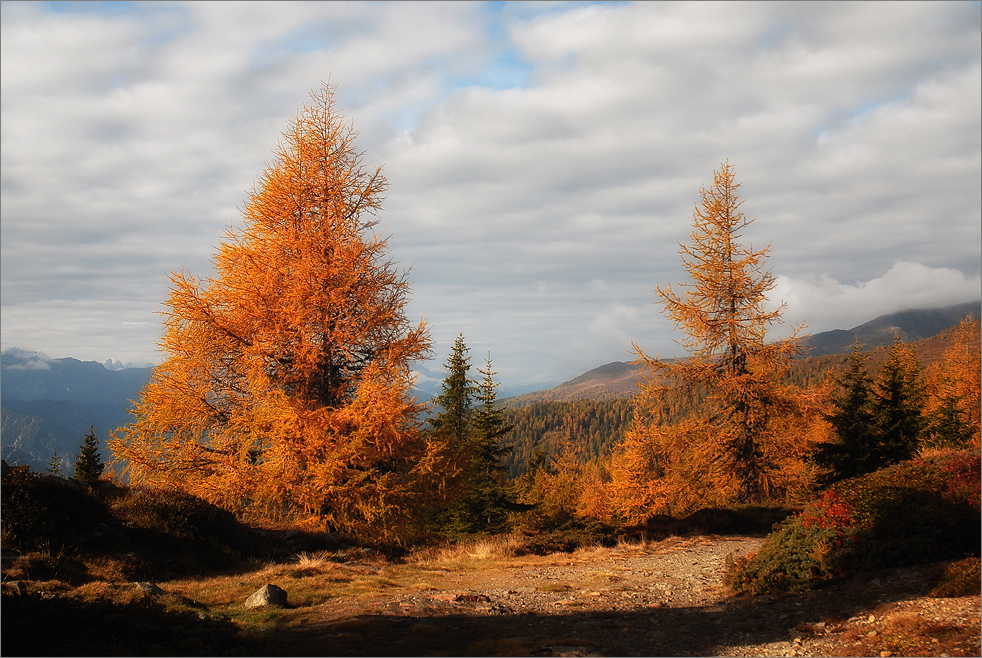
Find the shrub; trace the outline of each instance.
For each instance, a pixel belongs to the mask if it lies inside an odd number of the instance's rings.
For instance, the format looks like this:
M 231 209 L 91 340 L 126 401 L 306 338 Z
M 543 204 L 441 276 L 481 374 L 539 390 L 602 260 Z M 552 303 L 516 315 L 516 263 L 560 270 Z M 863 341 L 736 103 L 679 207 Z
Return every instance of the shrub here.
M 4 548 L 24 551 L 59 550 L 70 546 L 99 523 L 108 522 L 110 518 L 106 507 L 82 485 L 76 485 L 62 479 L 33 473 L 25 467 L 14 467 L 2 477 L 2 543 Z
M 73 655 L 80 656 L 145 655 L 182 656 L 249 655 L 250 649 L 232 621 L 205 616 L 196 611 L 171 609 L 162 603 L 148 599 L 122 603 L 102 598 L 87 600 L 74 596 L 45 596 L 41 593 L 28 593 L 21 595 L 3 595 L 3 622 L 12 630 L 3 634 L 2 655 Z
M 155 531 L 181 539 L 197 540 L 227 546 L 232 545 L 239 534 L 239 526 L 233 514 L 193 495 L 174 490 L 145 488 L 133 491 L 130 495 L 120 500 L 114 507 L 115 514 L 139 528 Z
M 658 540 L 673 536 L 712 535 L 766 535 L 773 530 L 776 525 L 792 514 L 793 510 L 781 506 L 755 505 L 738 505 L 731 508 L 702 508 L 685 517 L 679 518 L 666 515 L 656 515 L 649 518 L 642 524 L 622 528 L 619 532 L 620 537 L 631 540 Z
M 928 595 L 937 598 L 950 598 L 977 595 L 982 587 L 982 573 L 980 573 L 980 560 L 977 556 L 957 561 L 945 566 L 939 581 Z
M 980 540 L 979 496 L 980 466 L 979 455 L 968 452 L 953 452 L 909 461 L 869 474 L 840 482 L 798 514 L 782 523 L 767 539 L 757 554 L 731 564 L 724 582 L 735 591 L 753 594 L 783 590 L 801 591 L 827 580 L 865 569 L 903 566 L 959 557 L 978 552 Z
M 559 552 L 574 552 L 577 548 L 597 545 L 612 546 L 616 544 L 613 527 L 591 519 L 583 519 L 572 517 L 564 517 L 560 516 L 541 516 L 528 518 L 521 534 L 525 535 L 525 549 L 528 553 L 543 555 Z

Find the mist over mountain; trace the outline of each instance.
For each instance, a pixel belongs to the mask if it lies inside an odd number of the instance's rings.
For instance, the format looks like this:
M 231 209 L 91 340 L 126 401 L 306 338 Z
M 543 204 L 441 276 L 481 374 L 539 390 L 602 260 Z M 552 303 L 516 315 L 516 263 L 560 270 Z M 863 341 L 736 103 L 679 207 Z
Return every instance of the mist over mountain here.
M 976 317 L 982 316 L 982 300 L 935 309 L 912 309 L 881 316 L 873 320 L 848 330 L 833 330 L 804 337 L 801 341 L 802 346 L 808 349 L 807 356 L 816 356 L 849 353 L 856 341 L 870 349 L 891 344 L 897 334 L 903 342 L 910 343 L 932 337 L 958 324 L 970 314 Z

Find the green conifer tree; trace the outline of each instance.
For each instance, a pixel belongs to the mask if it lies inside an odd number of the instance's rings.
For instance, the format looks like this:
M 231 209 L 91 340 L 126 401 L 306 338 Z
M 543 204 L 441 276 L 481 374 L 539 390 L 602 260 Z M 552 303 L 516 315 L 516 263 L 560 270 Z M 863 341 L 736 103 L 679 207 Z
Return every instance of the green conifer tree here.
M 52 455 L 46 470 L 47 473 L 54 476 L 62 476 L 61 459 L 56 449 L 52 451 Z
M 94 433 L 94 427 L 90 426 L 90 430 L 83 438 L 83 443 L 79 446 L 80 453 L 75 461 L 74 468 L 75 479 L 86 481 L 93 481 L 98 480 L 102 473 L 104 468 L 99 451 L 99 443 L 98 439 Z
M 922 437 L 922 444 L 932 448 L 951 447 L 960 447 L 969 443 L 973 435 L 973 427 L 965 418 L 965 414 L 961 408 L 962 396 L 949 393 L 940 396 L 938 405 L 930 414 L 925 417 L 925 431 Z
M 467 347 L 463 335 L 459 333 L 446 363 L 447 375 L 441 384 L 442 393 L 433 400 L 440 410 L 430 421 L 433 431 L 454 448 L 463 449 L 471 429 L 472 408 L 475 390 L 472 382 L 468 377 L 470 367 Z
M 833 427 L 836 437 L 834 442 L 820 444 L 812 455 L 813 461 L 827 470 L 820 483 L 825 485 L 874 471 L 887 465 L 908 459 L 916 452 L 923 427 L 923 387 L 916 358 L 909 348 L 901 343 L 898 336 L 888 352 L 888 357 L 874 383 L 867 371 L 868 355 L 857 342 L 849 359 L 849 368 L 838 380 L 843 392 L 832 400 L 834 411 L 825 417 Z
M 871 403 L 873 395 L 873 385 L 867 370 L 869 356 L 857 341 L 849 358 L 849 369 L 838 377 L 838 383 L 842 388 L 842 393 L 832 399 L 833 412 L 827 415 L 826 419 L 832 426 L 836 436 L 836 441 L 820 444 L 813 456 L 814 462 L 827 470 L 826 474 L 820 481 L 825 485 L 844 479 L 875 470 L 874 458 L 876 441 Z
M 484 376 L 477 388 L 476 398 L 480 405 L 474 410 L 467 489 L 465 495 L 472 526 L 483 526 L 487 529 L 504 521 L 507 510 L 514 505 L 508 502 L 502 480 L 506 470 L 501 459 L 511 451 L 512 445 L 502 445 L 501 439 L 514 428 L 506 422 L 504 412 L 497 407 L 497 384 L 493 378 L 497 373 L 493 371 L 490 353 L 486 361 L 486 369 L 478 371 Z
M 505 520 L 507 511 L 516 505 L 508 502 L 502 482 L 505 469 L 500 458 L 511 450 L 510 446 L 501 446 L 500 439 L 512 429 L 496 403 L 496 385 L 489 355 L 486 370 L 478 370 L 484 377 L 480 383 L 469 379 L 470 362 L 463 335 L 458 335 L 446 363 L 447 375 L 442 383 L 441 394 L 434 399 L 439 411 L 430 421 L 433 435 L 454 450 L 459 472 L 453 483 L 455 489 L 448 497 L 446 504 L 434 510 L 430 525 L 442 532 L 453 534 L 483 531 L 499 526 Z
M 874 392 L 875 418 L 875 431 L 878 436 L 877 459 L 880 465 L 895 463 L 911 458 L 919 447 L 919 439 L 926 423 L 923 416 L 924 400 L 924 386 L 921 379 L 920 366 L 913 350 L 901 342 L 899 336 L 895 336 L 894 342 L 888 349 L 888 357 L 881 370 Z

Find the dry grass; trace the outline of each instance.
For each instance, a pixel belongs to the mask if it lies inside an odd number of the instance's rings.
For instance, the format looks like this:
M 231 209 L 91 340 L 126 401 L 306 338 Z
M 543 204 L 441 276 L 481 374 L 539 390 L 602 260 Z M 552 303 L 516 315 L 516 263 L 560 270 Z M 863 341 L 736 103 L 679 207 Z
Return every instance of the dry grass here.
M 424 568 L 446 569 L 454 571 L 471 570 L 484 570 L 498 568 L 525 554 L 525 546 L 521 537 L 513 535 L 504 535 L 445 547 L 424 549 L 414 554 L 410 560 L 411 563 Z

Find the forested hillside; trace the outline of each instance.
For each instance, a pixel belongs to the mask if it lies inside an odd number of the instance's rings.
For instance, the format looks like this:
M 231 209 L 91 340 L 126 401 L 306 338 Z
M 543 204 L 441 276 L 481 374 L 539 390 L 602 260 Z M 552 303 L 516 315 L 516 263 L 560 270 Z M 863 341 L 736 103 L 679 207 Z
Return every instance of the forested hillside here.
M 564 439 L 568 438 L 575 447 L 576 454 L 584 462 L 609 454 L 613 445 L 622 438 L 624 431 L 630 423 L 632 411 L 632 398 L 623 398 L 597 401 L 585 400 L 570 402 L 541 402 L 504 411 L 508 423 L 515 427 L 505 440 L 513 446 L 513 451 L 503 459 L 510 477 L 515 478 L 525 472 L 527 463 L 539 452 L 549 461 L 561 450 Z
M 510 478 L 516 478 L 525 472 L 527 464 L 539 453 L 548 463 L 560 452 L 564 439 L 569 438 L 578 461 L 583 464 L 609 455 L 612 449 L 622 438 L 632 419 L 633 399 L 628 392 L 621 397 L 609 398 L 610 389 L 601 384 L 603 366 L 557 388 L 504 401 L 507 422 L 515 427 L 503 441 L 513 446 L 513 451 L 503 459 Z M 847 368 L 848 353 L 806 357 L 794 362 L 786 382 L 803 387 L 817 386 L 827 379 L 830 370 Z M 950 330 L 912 344 L 922 369 L 938 363 L 952 343 Z M 573 383 L 589 381 L 594 391 L 605 392 L 604 399 L 581 399 L 573 401 L 528 401 L 536 396 L 540 398 L 573 390 Z M 869 365 L 875 373 L 886 359 L 888 348 L 883 346 L 869 350 Z M 615 375 L 620 386 L 627 368 L 617 368 Z M 609 366 L 628 366 L 640 378 L 640 367 L 626 364 L 609 364 Z

